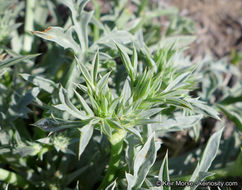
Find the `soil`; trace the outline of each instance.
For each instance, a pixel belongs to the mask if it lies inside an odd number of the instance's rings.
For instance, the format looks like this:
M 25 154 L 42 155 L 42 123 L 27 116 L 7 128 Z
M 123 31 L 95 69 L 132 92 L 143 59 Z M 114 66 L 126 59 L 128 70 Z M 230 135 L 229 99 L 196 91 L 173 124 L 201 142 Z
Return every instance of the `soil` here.
M 175 6 L 180 10 L 180 14 L 184 16 L 188 17 L 195 21 L 195 24 L 197 40 L 193 43 L 188 53 L 190 55 L 193 57 L 199 58 L 203 57 L 206 53 L 210 53 L 214 58 L 221 58 L 230 55 L 231 51 L 233 50 L 238 52 L 242 51 L 242 0 L 169 0 L 171 1 L 163 0 L 158 0 L 163 4 L 167 6 Z

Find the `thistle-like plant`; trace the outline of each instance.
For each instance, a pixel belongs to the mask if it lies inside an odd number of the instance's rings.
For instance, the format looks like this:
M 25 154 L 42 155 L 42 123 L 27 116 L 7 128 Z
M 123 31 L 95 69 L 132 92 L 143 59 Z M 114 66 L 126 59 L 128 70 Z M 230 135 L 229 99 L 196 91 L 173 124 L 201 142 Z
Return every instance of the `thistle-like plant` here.
M 109 167 L 99 189 L 103 189 L 115 179 L 121 157 L 123 144 L 127 132 L 130 132 L 139 138 L 141 142 L 144 142 L 141 134 L 144 129 L 137 129 L 138 126 L 146 127 L 150 125 L 153 131 L 169 131 L 180 130 L 193 125 L 201 119 L 202 115 L 198 113 L 203 109 L 208 112 L 207 107 L 197 100 L 190 97 L 188 93 L 193 88 L 194 80 L 192 75 L 194 68 L 186 67 L 179 68 L 176 64 L 176 57 L 175 52 L 172 48 L 156 52 L 154 59 L 150 59 L 150 63 L 148 64 L 138 58 L 138 53 L 134 47 L 131 59 L 122 47 L 116 43 L 117 48 L 127 73 L 127 77 L 124 82 L 123 89 L 119 95 L 114 89 L 109 87 L 110 72 L 103 74 L 100 73 L 99 53 L 97 52 L 92 62 L 91 67 L 85 65 L 76 58 L 76 61 L 84 79 L 84 83 L 76 84 L 78 89 L 74 91 L 76 98 L 73 104 L 66 90 L 61 86 L 59 90 L 59 96 L 60 104 L 55 105 L 54 108 L 62 111 L 67 115 L 64 120 L 55 116 L 52 118 L 45 118 L 38 121 L 34 125 L 46 131 L 53 132 L 60 131 L 64 129 L 78 128 L 80 132 L 79 152 L 78 156 L 80 157 L 92 136 L 94 128 L 107 136 L 111 145 L 111 151 Z M 172 115 L 168 113 L 169 108 L 175 111 L 183 110 L 183 113 L 187 115 L 177 120 L 179 123 L 171 123 L 165 127 L 165 122 L 153 116 Z M 212 112 L 213 116 L 217 117 L 216 112 Z M 183 126 L 178 125 L 183 121 Z M 200 110 L 196 109 L 201 105 Z M 171 122 L 167 119 L 167 123 Z

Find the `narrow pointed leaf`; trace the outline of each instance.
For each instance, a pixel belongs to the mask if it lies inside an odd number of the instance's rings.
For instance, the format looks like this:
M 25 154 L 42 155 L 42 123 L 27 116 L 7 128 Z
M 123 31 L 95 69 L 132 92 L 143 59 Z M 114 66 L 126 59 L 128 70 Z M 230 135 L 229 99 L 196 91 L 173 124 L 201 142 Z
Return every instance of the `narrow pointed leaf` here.
M 134 71 L 129 57 L 127 53 L 117 44 L 116 43 L 116 47 L 117 47 L 121 57 L 123 63 L 128 73 L 133 80 L 134 76 L 134 74 L 133 76 Z
M 202 158 L 196 169 L 193 174 L 189 181 L 192 181 L 197 183 L 200 181 L 201 181 L 208 176 L 209 176 L 212 174 L 207 172 L 216 156 L 218 150 L 221 137 L 222 136 L 223 128 L 222 128 L 211 136 L 210 139 L 209 139 L 204 151 L 203 152 Z M 190 187 L 186 187 L 185 190 L 195 190 L 197 186 L 197 185 Z
M 77 93 L 74 89 L 74 91 L 80 102 L 85 111 L 91 116 L 95 115 L 94 114 L 93 112 L 86 102 L 79 93 Z
M 98 71 L 99 65 L 99 50 L 98 50 L 95 55 L 93 60 L 92 65 L 93 68 L 92 73 L 93 81 L 96 82 L 97 80 Z
M 84 77 L 87 84 L 93 89 L 95 89 L 93 85 L 93 81 L 91 75 L 90 75 L 88 70 L 87 69 L 85 65 L 82 64 L 84 63 L 81 63 L 76 57 L 76 62 L 78 63 L 80 70 L 82 73 L 83 77 Z
M 158 177 L 161 182 L 167 181 L 168 183 L 170 180 L 169 176 L 168 161 L 168 152 L 166 152 L 166 154 L 163 160 L 159 173 L 159 177 Z M 163 186 L 163 190 L 169 190 L 171 189 L 170 186 Z
M 72 128 L 81 127 L 85 125 L 90 122 L 88 120 L 84 121 L 75 122 L 71 121 L 62 121 L 56 120 L 52 118 L 43 118 L 45 119 L 41 119 L 32 125 L 40 128 L 44 131 L 49 132 L 55 132 L 63 130 Z
M 110 70 L 110 72 L 104 75 L 99 81 L 97 85 L 98 87 L 98 89 L 102 90 L 108 83 L 109 76 L 111 72 Z
M 79 128 L 80 134 L 81 132 L 80 136 L 79 149 L 79 154 L 78 152 L 79 157 L 79 159 L 81 155 L 85 149 L 89 142 L 92 136 L 93 132 L 93 126 L 91 125 L 87 125 L 81 128 Z
M 143 147 L 137 154 L 134 161 L 134 174 L 133 176 L 135 180 L 135 184 L 131 184 L 133 185 L 131 187 L 135 189 L 139 189 L 143 183 L 150 169 L 154 163 L 156 158 L 156 151 L 154 137 L 154 132 L 147 140 Z M 128 186 L 130 186 L 129 183 Z
M 3 69 L 7 67 L 9 67 L 18 63 L 22 61 L 28 60 L 36 57 L 40 55 L 41 54 L 35 54 L 31 55 L 23 56 L 11 58 L 3 61 L 0 61 L 0 70 Z
M 63 107 L 63 111 L 65 111 L 72 115 L 73 116 L 82 120 L 85 120 L 89 118 L 89 117 L 84 114 L 84 113 L 79 111 L 71 102 L 67 94 L 67 91 L 62 87 L 61 86 L 59 93 L 59 97 L 62 103 Z
M 179 85 L 183 83 L 190 75 L 190 73 L 188 72 L 183 74 L 182 74 L 175 79 L 175 80 L 170 83 L 169 84 L 165 90 L 163 91 L 166 92 L 167 92 L 175 88 L 179 87 Z

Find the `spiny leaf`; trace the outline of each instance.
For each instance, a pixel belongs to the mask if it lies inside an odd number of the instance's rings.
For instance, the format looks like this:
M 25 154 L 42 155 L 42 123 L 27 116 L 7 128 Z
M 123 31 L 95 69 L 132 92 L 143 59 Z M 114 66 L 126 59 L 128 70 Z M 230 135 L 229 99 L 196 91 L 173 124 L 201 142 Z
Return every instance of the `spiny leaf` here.
M 75 57 L 76 61 L 79 66 L 80 70 L 82 73 L 83 77 L 84 77 L 87 84 L 91 87 L 93 91 L 95 91 L 95 87 L 94 87 L 92 78 L 90 74 L 85 65 L 78 60 L 79 59 Z
M 131 96 L 131 89 L 129 83 L 129 82 L 126 78 L 126 81 L 125 81 L 123 89 L 121 95 L 123 99 L 123 105 L 125 105 L 127 101 L 128 101 Z
M 99 50 L 98 50 L 95 55 L 92 63 L 92 69 L 93 67 L 92 73 L 92 77 L 94 82 L 98 81 L 97 80 L 98 71 L 99 63 Z
M 134 69 L 134 73 L 135 72 L 137 71 L 138 59 L 137 52 L 135 46 L 133 46 L 133 50 L 132 61 L 132 65 Z
M 180 86 L 182 82 L 183 83 L 190 75 L 190 73 L 188 72 L 183 74 L 182 74 L 176 78 L 176 79 L 169 83 L 169 84 L 165 90 L 163 91 L 166 92 L 167 92 L 173 89 L 174 88 L 176 88 Z
M 92 116 L 95 114 L 93 112 L 86 102 L 79 93 L 74 90 L 74 91 L 80 102 L 82 106 L 89 115 Z
M 128 55 L 125 51 L 125 50 L 122 49 L 119 44 L 115 43 L 116 46 L 119 52 L 123 63 L 128 73 L 132 80 L 134 80 L 134 70 L 131 63 L 130 59 Z
M 214 118 L 220 120 L 219 115 L 218 117 L 219 113 L 217 111 L 210 106 L 206 105 L 205 103 L 201 101 L 196 99 L 186 98 L 185 100 L 190 103 L 195 107 L 200 110 L 201 110 L 205 113 Z
M 109 76 L 111 72 L 110 70 L 110 72 L 104 75 L 99 81 L 97 85 L 98 89 L 102 90 L 108 83 Z
M 63 130 L 72 128 L 81 127 L 89 123 L 89 120 L 83 121 L 62 121 L 56 120 L 52 118 L 43 118 L 32 125 L 40 128 L 44 131 L 49 132 L 55 132 Z
M 62 87 L 61 86 L 59 93 L 59 97 L 61 101 L 62 105 L 63 106 L 54 106 L 64 111 L 66 111 L 73 116 L 82 120 L 85 120 L 89 118 L 89 117 L 84 114 L 84 113 L 79 111 L 71 102 L 69 99 L 68 94 L 67 96 L 67 91 Z

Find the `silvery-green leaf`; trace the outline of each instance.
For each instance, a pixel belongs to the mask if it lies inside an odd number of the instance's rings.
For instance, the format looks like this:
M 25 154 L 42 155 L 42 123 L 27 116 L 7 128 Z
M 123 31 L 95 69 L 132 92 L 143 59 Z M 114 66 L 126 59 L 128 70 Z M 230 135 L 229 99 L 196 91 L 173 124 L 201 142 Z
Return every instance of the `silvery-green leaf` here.
M 74 6 L 73 0 L 58 0 L 58 1 L 66 6 L 70 9 L 73 14 L 75 10 L 75 4 Z
M 132 190 L 132 189 L 136 182 L 136 180 L 135 176 L 132 175 L 128 173 L 125 173 L 126 178 L 128 185 L 127 190 Z
M 83 121 L 62 121 L 56 120 L 52 118 L 43 118 L 32 125 L 40 128 L 44 131 L 49 132 L 54 132 L 63 130 L 71 128 L 81 127 L 86 125 L 90 122 L 89 120 Z
M 232 109 L 231 106 L 225 106 L 218 104 L 216 106 L 232 121 L 234 122 L 241 132 L 242 130 L 242 123 L 241 108 L 238 108 L 238 114 L 235 110 L 236 108 L 234 105 Z
M 112 114 L 113 114 L 119 102 L 119 98 L 114 99 L 111 103 L 111 104 L 109 108 L 109 113 Z
M 126 78 L 126 81 L 125 81 L 123 89 L 121 95 L 123 98 L 123 103 L 126 104 L 126 103 L 130 97 L 131 95 L 131 89 L 129 83 L 129 82 Z
M 86 102 L 79 93 L 74 90 L 74 91 L 80 102 L 85 111 L 91 116 L 95 115 L 94 114 L 93 112 Z
M 77 62 L 79 67 L 82 74 L 85 79 L 86 82 L 94 91 L 95 87 L 93 85 L 93 81 L 91 76 L 85 65 L 82 63 L 76 58 L 76 62 Z
M 178 76 L 175 80 L 171 81 L 167 87 L 164 91 L 165 92 L 167 92 L 175 88 L 178 88 L 190 75 L 190 73 L 188 72 L 186 73 L 184 73 Z
M 7 68 L 0 70 L 0 79 L 2 77 L 7 70 Z
M 87 94 L 88 92 L 88 88 L 85 86 L 81 84 L 78 84 L 74 83 L 74 85 L 82 91 Z
M 99 82 L 97 84 L 98 89 L 102 90 L 108 83 L 108 80 L 111 73 L 111 71 L 107 73 L 99 80 Z
M 27 106 L 28 105 L 36 98 L 40 91 L 39 88 L 35 87 L 30 90 L 27 91 L 24 95 L 20 96 L 16 94 L 15 93 L 12 97 L 11 103 L 10 101 L 10 106 L 8 110 L 9 114 L 15 118 L 18 117 L 27 117 L 27 113 L 31 111 L 30 110 Z
M 101 127 L 102 126 L 101 130 L 103 130 L 101 131 L 105 133 L 104 134 L 108 136 L 110 139 L 112 135 L 112 130 L 107 121 L 106 120 L 102 120 L 101 125 L 102 123 Z
M 41 150 L 43 148 L 39 145 L 41 144 L 30 142 L 29 141 L 28 145 L 21 145 L 17 146 L 15 150 L 14 149 L 14 153 L 19 154 L 23 157 L 29 156 L 33 156 L 37 155 Z
M 163 109 L 161 108 L 153 108 L 151 109 L 143 111 L 141 109 L 139 114 L 138 112 L 139 117 L 142 118 L 148 118 L 158 113 Z
M 22 61 L 23 61 L 34 58 L 40 55 L 41 54 L 32 54 L 34 55 L 29 55 L 17 57 L 6 59 L 8 60 L 4 60 L 0 62 L 0 70 L 5 68 L 8 67 L 9 67 L 18 63 Z
M 93 11 L 89 12 L 83 11 L 82 12 L 80 16 L 80 22 L 81 23 L 75 24 L 76 31 L 77 29 L 78 37 L 81 43 L 81 47 L 84 49 L 87 49 L 88 47 L 88 29 L 87 27 L 90 21 L 93 16 Z
M 76 2 L 71 1 L 73 0 L 58 0 L 65 5 L 70 9 L 72 14 L 71 14 L 73 22 L 74 22 L 74 27 L 80 42 L 81 46 L 81 51 L 85 52 L 88 46 L 87 27 L 92 17 L 93 13 L 93 11 L 89 12 L 84 11 L 84 8 L 88 0 L 79 0 Z
M 118 43 L 119 43 L 119 46 L 123 48 L 128 53 L 132 53 L 124 46 L 120 44 L 122 44 L 126 44 L 132 42 L 133 38 L 133 37 L 129 32 L 121 30 L 115 30 L 108 33 L 102 37 L 92 45 L 92 48 L 98 47 L 98 44 L 107 46 L 111 48 L 115 48 L 115 44 L 112 42 L 114 41 Z
M 115 43 L 116 46 L 119 52 L 123 63 L 128 73 L 132 80 L 134 80 L 134 70 L 130 59 L 128 55 L 125 51 L 119 44 Z
M 171 97 L 167 98 L 166 97 L 165 101 L 168 105 L 169 104 L 176 106 L 179 106 L 183 108 L 187 108 L 191 110 L 192 110 L 192 107 L 190 103 L 184 99 L 182 98 L 171 98 L 173 97 L 169 98 Z
M 161 40 L 160 47 L 160 48 L 164 47 L 168 48 L 166 47 L 172 47 L 172 46 L 177 49 L 185 47 L 193 42 L 196 38 L 195 36 L 173 36 L 175 37 L 171 36 L 173 37 L 167 37 Z
M 24 79 L 30 82 L 40 88 L 44 90 L 49 93 L 52 93 L 58 86 L 57 84 L 52 81 L 42 77 L 38 76 L 34 76 L 27 74 L 20 74 Z
M 219 113 L 217 111 L 210 106 L 206 105 L 205 103 L 201 101 L 196 99 L 186 98 L 185 100 L 190 103 L 193 104 L 191 105 L 195 107 L 200 110 L 201 110 L 205 113 L 214 118 L 220 120 L 219 115 L 218 117 Z
M 74 88 L 75 88 L 74 84 L 77 82 L 80 76 L 80 70 L 79 72 L 78 67 L 75 60 L 73 60 L 65 76 L 63 83 L 63 85 L 67 91 L 70 98 L 72 98 L 74 94 L 73 89 Z
M 138 61 L 138 57 L 136 49 L 134 45 L 133 46 L 133 51 L 132 58 L 132 62 L 131 62 L 134 69 L 134 72 L 138 71 L 137 70 Z
M 79 149 L 79 154 L 78 152 L 79 157 L 79 159 L 81 155 L 85 149 L 89 142 L 92 136 L 93 132 L 93 126 L 91 125 L 87 125 L 81 128 L 79 128 L 80 134 L 81 132 L 80 136 Z
M 82 120 L 85 120 L 89 118 L 88 116 L 83 113 L 85 112 L 80 112 L 71 102 L 69 98 L 66 90 L 62 87 L 61 86 L 59 93 L 59 97 L 62 104 L 62 110 L 67 112 L 73 116 Z M 59 108 L 58 105 L 57 108 Z
M 123 128 L 120 123 L 112 119 L 106 119 L 107 123 L 113 128 L 118 129 L 123 129 Z
M 212 174 L 207 172 L 216 156 L 218 150 L 221 137 L 223 130 L 223 128 L 213 134 L 209 139 L 204 151 L 203 152 L 202 158 L 200 162 L 198 164 L 192 176 L 189 181 L 197 182 L 201 181 L 208 176 L 209 176 Z M 186 187 L 185 190 L 195 190 L 197 186 L 193 186 L 191 187 Z
M 169 176 L 168 161 L 168 151 L 167 151 L 162 163 L 159 173 L 159 177 L 158 178 L 161 182 L 165 181 L 169 182 L 170 180 Z M 170 186 L 161 186 L 161 189 L 164 190 L 169 190 L 171 189 Z
M 72 36 L 75 28 L 71 27 L 66 31 L 62 28 L 60 27 L 50 27 L 43 31 L 35 31 L 32 33 L 44 39 L 55 42 L 61 46 L 66 49 L 69 48 L 70 48 L 76 53 L 80 52 L 80 50 L 79 46 L 75 41 Z
M 92 77 L 94 82 L 98 81 L 97 80 L 98 71 L 99 67 L 99 50 L 98 50 L 95 55 L 92 63 L 93 70 L 92 71 Z
M 139 138 L 142 143 L 143 141 L 143 139 L 139 131 L 133 127 L 126 127 L 125 129 L 128 131 L 132 133 Z
M 191 127 L 198 123 L 201 119 L 202 119 L 203 115 L 194 115 L 190 116 L 175 116 L 174 118 L 168 119 L 164 121 L 165 120 L 160 121 L 160 123 L 157 123 L 151 124 L 152 128 L 157 131 L 157 130 L 166 131 L 177 131 Z
M 127 8 L 124 8 L 124 9 L 119 17 L 117 18 L 116 23 L 118 29 L 126 28 L 125 27 L 125 26 L 128 21 L 132 16 L 131 10 L 130 12 Z
M 154 163 L 156 158 L 156 151 L 154 137 L 154 132 L 148 139 L 141 150 L 138 152 L 135 158 L 134 163 L 134 173 L 133 175 L 126 173 L 126 178 L 128 182 L 128 189 L 139 189 L 143 183 L 150 169 Z

